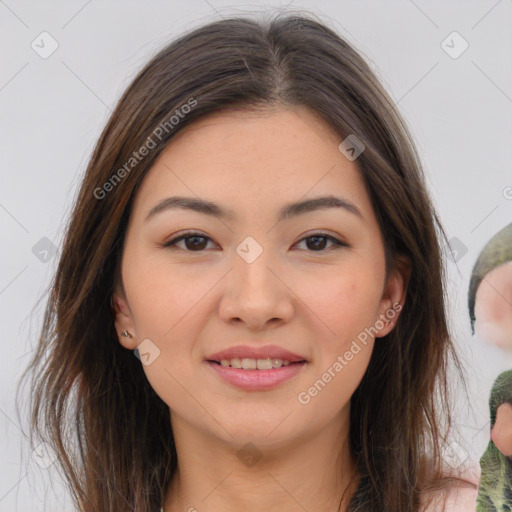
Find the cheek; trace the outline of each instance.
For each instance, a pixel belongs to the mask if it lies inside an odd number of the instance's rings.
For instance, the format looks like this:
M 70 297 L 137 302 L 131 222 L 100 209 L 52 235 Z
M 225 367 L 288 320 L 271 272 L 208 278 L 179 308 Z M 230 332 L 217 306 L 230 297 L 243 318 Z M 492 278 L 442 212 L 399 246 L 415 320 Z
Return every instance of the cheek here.
M 133 312 L 137 329 L 145 337 L 153 336 L 168 344 L 168 340 L 177 337 L 185 325 L 190 331 L 197 325 L 198 314 L 193 312 L 201 307 L 201 301 L 215 285 L 219 277 L 211 272 L 202 272 L 199 265 L 190 265 L 195 268 L 185 268 L 170 264 L 161 257 L 155 258 L 143 254 L 143 250 L 134 252 L 125 259 L 123 267 L 123 277 L 127 294 L 130 298 L 130 305 Z
M 323 422 L 328 421 L 341 410 L 347 407 L 354 392 L 360 383 L 367 369 L 371 356 L 374 343 L 372 338 L 361 340 L 356 338 L 344 342 L 331 345 L 324 343 L 324 353 L 316 360 L 315 371 L 313 375 L 297 395 L 297 400 L 304 407 L 304 411 L 311 421 Z
M 199 415 L 201 411 L 190 397 L 200 397 L 202 393 L 200 383 L 191 378 L 197 370 L 196 361 L 198 356 L 194 343 L 200 336 L 209 313 L 205 309 L 208 303 L 204 300 L 219 278 L 211 272 L 203 275 L 199 272 L 184 271 L 176 266 L 132 253 L 125 261 L 123 276 L 126 292 L 129 297 L 139 343 L 148 339 L 152 342 L 148 345 L 155 356 L 151 356 L 151 363 L 142 366 L 149 383 L 158 396 L 172 409 Z
M 348 403 L 351 396 L 359 384 L 368 366 L 374 344 L 374 333 L 371 329 L 375 323 L 380 296 L 380 291 L 367 273 L 355 269 L 351 272 L 340 273 L 322 279 L 316 278 L 310 287 L 301 291 L 303 302 L 309 307 L 302 309 L 307 316 L 313 311 L 308 321 L 314 328 L 309 332 L 316 341 L 314 348 L 315 371 L 313 377 L 301 391 L 300 403 L 315 402 L 314 408 L 336 410 Z
M 344 343 L 374 324 L 380 299 L 380 290 L 376 287 L 376 283 L 363 272 L 355 269 L 349 272 L 341 272 L 313 280 L 310 286 L 304 288 L 300 295 L 304 302 L 322 321 L 326 328 L 326 337 L 336 337 L 340 343 Z

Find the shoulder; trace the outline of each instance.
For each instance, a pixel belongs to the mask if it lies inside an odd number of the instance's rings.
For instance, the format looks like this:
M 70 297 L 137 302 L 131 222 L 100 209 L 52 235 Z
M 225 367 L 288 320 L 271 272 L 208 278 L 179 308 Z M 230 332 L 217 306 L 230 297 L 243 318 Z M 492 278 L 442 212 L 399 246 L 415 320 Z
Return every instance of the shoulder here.
M 457 485 L 453 485 L 448 491 L 447 496 L 447 501 L 445 507 L 444 512 L 465 512 L 474 511 L 476 508 L 478 493 L 478 489 L 479 479 L 474 480 L 473 476 L 469 474 L 461 477 L 462 479 Z
M 424 512 L 474 512 L 476 508 L 480 478 L 480 467 L 478 462 L 473 461 L 460 468 L 455 469 L 447 468 L 445 476 L 449 477 L 456 478 L 451 485 L 437 492 L 429 505 Z

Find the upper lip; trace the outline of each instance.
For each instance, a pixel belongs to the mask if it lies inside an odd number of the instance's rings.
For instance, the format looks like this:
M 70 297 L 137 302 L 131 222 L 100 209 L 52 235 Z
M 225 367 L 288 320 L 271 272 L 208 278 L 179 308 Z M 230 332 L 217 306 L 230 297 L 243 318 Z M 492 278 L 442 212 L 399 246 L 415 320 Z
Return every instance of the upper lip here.
M 291 352 L 278 346 L 273 345 L 269 345 L 261 347 L 252 347 L 243 345 L 239 345 L 214 353 L 207 357 L 207 360 L 219 362 L 224 359 L 228 360 L 236 358 L 264 359 L 269 358 L 274 359 L 278 358 L 292 362 L 299 362 L 307 360 L 304 357 Z

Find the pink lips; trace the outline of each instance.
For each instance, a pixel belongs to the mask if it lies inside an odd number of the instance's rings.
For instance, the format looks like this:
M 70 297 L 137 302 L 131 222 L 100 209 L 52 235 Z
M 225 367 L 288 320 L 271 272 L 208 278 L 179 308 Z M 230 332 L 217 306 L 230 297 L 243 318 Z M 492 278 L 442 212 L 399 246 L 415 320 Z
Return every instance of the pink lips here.
M 307 363 L 304 357 L 293 353 L 274 345 L 270 345 L 265 347 L 253 348 L 246 346 L 238 346 L 212 354 L 205 361 L 214 372 L 226 382 L 236 387 L 252 391 L 263 390 L 268 390 L 273 388 L 297 375 Z M 260 359 L 265 359 L 270 357 L 272 359 L 280 359 L 290 361 L 292 364 L 269 370 L 247 370 L 221 366 L 219 363 L 223 359 L 243 358 Z
M 293 353 L 275 345 L 270 345 L 256 348 L 247 346 L 238 345 L 211 355 L 206 358 L 209 361 L 215 361 L 219 362 L 223 359 L 229 359 L 238 358 L 265 359 L 270 357 L 272 359 L 278 358 L 283 360 L 287 360 L 291 362 L 297 362 L 306 361 L 305 357 Z
M 247 370 L 228 367 L 224 367 L 214 362 L 208 361 L 207 363 L 223 380 L 232 385 L 239 388 L 255 391 L 260 390 L 269 390 L 290 379 L 299 373 L 306 364 L 305 362 L 295 363 L 275 369 L 269 370 Z

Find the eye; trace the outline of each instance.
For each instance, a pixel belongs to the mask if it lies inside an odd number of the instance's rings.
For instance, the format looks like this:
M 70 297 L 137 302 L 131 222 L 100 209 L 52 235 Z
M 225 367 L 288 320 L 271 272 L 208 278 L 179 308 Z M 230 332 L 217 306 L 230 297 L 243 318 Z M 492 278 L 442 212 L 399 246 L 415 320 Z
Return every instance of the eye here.
M 175 249 L 176 248 L 184 250 L 187 252 L 202 252 L 205 247 L 205 241 L 211 240 L 210 238 L 198 232 L 187 232 L 163 244 L 163 247 Z M 308 248 L 314 247 L 315 249 L 309 252 L 321 252 L 326 250 L 325 247 L 326 241 L 331 243 L 335 246 L 349 247 L 349 245 L 334 237 L 325 233 L 314 233 L 300 240 L 298 243 L 306 241 L 312 241 L 312 243 L 308 243 L 306 244 Z M 178 247 L 178 242 L 185 241 L 185 249 Z
M 204 240 L 211 240 L 210 238 L 205 236 L 200 233 L 196 232 L 187 232 L 175 238 L 170 240 L 163 245 L 163 247 L 171 247 L 174 251 L 174 247 L 181 241 L 184 240 L 187 252 L 201 252 L 204 248 Z M 190 246 L 194 248 L 191 250 L 187 250 Z M 191 241 L 191 243 L 188 242 Z
M 348 245 L 340 240 L 332 236 L 325 233 L 315 233 L 303 238 L 299 243 L 305 241 L 313 241 L 310 243 L 306 243 L 307 248 L 315 248 L 314 252 L 320 252 L 325 250 L 325 246 L 326 242 L 330 242 L 334 245 L 330 247 L 335 249 L 337 245 L 338 246 L 348 247 Z

